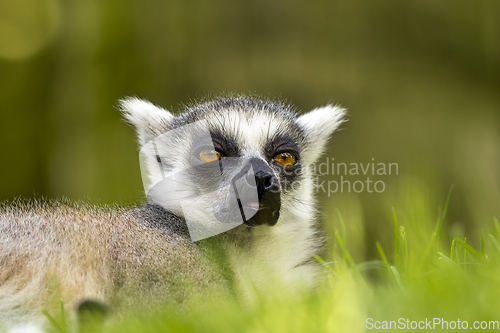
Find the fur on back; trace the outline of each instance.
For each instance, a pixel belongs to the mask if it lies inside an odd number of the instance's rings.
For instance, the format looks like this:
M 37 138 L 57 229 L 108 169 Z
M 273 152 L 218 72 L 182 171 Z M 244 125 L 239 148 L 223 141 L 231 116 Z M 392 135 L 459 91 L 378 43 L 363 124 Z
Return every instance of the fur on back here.
M 182 303 L 182 299 L 188 298 L 191 286 L 199 292 L 209 287 L 216 288 L 221 282 L 198 246 L 192 243 L 186 235 L 182 220 L 153 205 L 131 209 L 116 207 L 97 207 L 84 204 L 32 201 L 2 206 L 0 218 L 0 319 L 9 322 L 21 322 L 28 319 L 40 317 L 42 309 L 46 309 L 62 299 L 69 310 L 73 309 L 83 300 L 97 300 L 109 305 L 132 306 L 126 302 L 149 306 L 167 301 Z M 185 283 L 184 288 L 180 288 L 180 281 Z

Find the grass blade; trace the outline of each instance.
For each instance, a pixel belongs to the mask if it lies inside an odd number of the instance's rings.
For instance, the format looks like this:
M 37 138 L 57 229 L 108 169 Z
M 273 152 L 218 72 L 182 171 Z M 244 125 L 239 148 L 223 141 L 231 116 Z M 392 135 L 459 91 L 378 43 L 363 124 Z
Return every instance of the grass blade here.
M 455 262 L 444 254 L 438 251 L 437 252 L 440 257 L 440 259 L 441 259 L 446 263 L 454 267 L 458 266 L 457 265 Z
M 424 253 L 421 260 L 419 267 L 422 268 L 426 260 L 434 245 L 435 239 L 437 235 L 439 228 L 439 220 L 438 220 L 435 227 L 432 235 Z
M 477 258 L 482 258 L 482 257 L 481 253 L 480 253 L 471 246 L 462 240 L 458 238 L 454 238 L 454 240 L 464 248 L 468 252 L 473 255 Z
M 494 218 L 494 222 L 498 237 L 500 238 L 500 228 L 498 220 L 494 217 L 493 220 Z
M 46 317 L 57 330 L 62 333 L 66 333 L 65 332 L 53 317 L 45 310 L 41 310 L 42 314 Z
M 399 232 L 401 240 L 401 247 L 402 253 L 403 267 L 406 272 L 408 261 L 408 248 L 405 229 L 403 226 L 401 226 Z
M 394 263 L 396 267 L 399 266 L 399 253 L 400 251 L 399 240 L 398 225 L 396 213 L 394 207 L 392 207 L 393 224 L 394 238 Z
M 345 221 L 344 221 L 339 209 L 337 207 L 336 210 L 339 220 L 341 228 L 342 235 L 342 239 L 345 241 L 347 238 L 347 234 L 345 225 Z
M 355 276 L 362 285 L 366 287 L 367 286 L 356 265 L 349 252 L 345 246 L 344 242 L 338 231 L 339 230 L 335 230 L 335 235 L 338 241 L 340 247 L 342 251 L 344 259 L 347 263 Z
M 485 245 L 483 232 L 481 229 L 481 246 L 480 251 L 482 252 L 480 252 L 483 257 L 485 257 L 486 253 L 485 255 Z
M 442 229 L 448 208 L 454 186 L 455 185 L 452 185 L 448 193 L 447 199 L 445 205 L 445 207 L 440 217 L 437 222 L 434 230 L 430 240 L 422 257 L 420 265 L 420 268 L 422 268 L 424 264 L 434 245 L 435 239 L 437 235 L 439 235 L 438 240 L 439 243 L 441 243 L 442 231 L 444 229 Z
M 64 303 L 62 299 L 60 300 L 61 318 L 61 323 L 63 332 L 66 332 L 66 323 L 65 314 Z
M 496 239 L 493 235 L 489 234 L 490 239 L 491 237 L 492 242 L 494 245 L 496 249 L 498 254 L 500 254 L 500 246 Z
M 438 243 L 441 244 L 443 228 L 445 218 L 448 210 L 449 204 L 451 197 L 453 191 L 454 185 L 451 185 L 450 190 L 449 190 L 445 205 L 444 210 L 443 210 L 439 225 L 439 232 Z
M 390 268 L 396 280 L 396 282 L 398 285 L 398 286 L 402 288 L 402 282 L 398 271 L 396 267 L 395 266 L 391 266 Z
M 334 263 L 332 262 L 327 262 L 318 255 L 314 255 L 314 258 L 322 264 L 322 265 L 328 272 L 333 274 L 334 273 L 334 269 L 332 268 L 330 264 Z
M 381 258 L 385 265 L 388 271 L 391 272 L 391 269 L 387 259 L 383 250 L 379 242 L 377 240 L 376 245 L 376 246 Z

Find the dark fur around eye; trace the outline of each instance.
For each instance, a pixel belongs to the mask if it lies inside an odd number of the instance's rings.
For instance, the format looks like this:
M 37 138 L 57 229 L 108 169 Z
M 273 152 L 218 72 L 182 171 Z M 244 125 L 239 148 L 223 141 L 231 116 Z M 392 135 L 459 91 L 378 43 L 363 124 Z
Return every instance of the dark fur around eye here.
M 213 144 L 216 151 L 220 152 L 224 156 L 231 157 L 235 157 L 240 156 L 240 151 L 236 143 L 233 139 L 223 135 L 219 132 L 211 131 L 211 135 Z

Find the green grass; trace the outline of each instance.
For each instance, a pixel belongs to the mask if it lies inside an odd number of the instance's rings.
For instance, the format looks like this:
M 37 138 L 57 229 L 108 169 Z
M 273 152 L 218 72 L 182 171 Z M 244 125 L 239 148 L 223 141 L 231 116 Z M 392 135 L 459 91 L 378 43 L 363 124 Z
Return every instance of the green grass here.
M 332 261 L 317 257 L 318 263 L 324 267 L 325 280 L 315 293 L 294 294 L 279 287 L 272 293 L 260 296 L 253 306 L 244 306 L 231 298 L 224 300 L 204 299 L 191 305 L 191 311 L 180 313 L 174 309 L 166 309 L 154 315 L 133 313 L 122 316 L 111 316 L 104 326 L 104 331 L 113 332 L 366 332 L 368 323 L 383 325 L 392 321 L 401 328 L 402 323 L 413 325 L 424 325 L 425 321 L 436 323 L 434 327 L 438 331 L 446 327 L 441 321 L 447 321 L 450 329 L 459 322 L 467 321 L 469 329 L 477 321 L 476 325 L 493 325 L 500 320 L 500 228 L 497 220 L 492 218 L 491 225 L 492 233 L 482 233 L 476 249 L 464 238 L 452 237 L 449 242 L 444 242 L 450 226 L 445 222 L 451 195 L 450 189 L 444 208 L 436 217 L 433 229 L 421 230 L 426 222 L 408 219 L 405 223 L 398 219 L 398 208 L 392 209 L 392 242 L 381 243 L 374 240 L 372 244 L 378 251 L 379 259 L 356 263 L 349 250 L 344 220 L 339 211 L 340 230 L 334 229 L 332 253 Z M 64 312 L 53 319 L 49 314 L 55 332 L 71 331 L 71 324 L 64 324 Z M 387 231 L 391 231 L 391 224 L 388 220 Z

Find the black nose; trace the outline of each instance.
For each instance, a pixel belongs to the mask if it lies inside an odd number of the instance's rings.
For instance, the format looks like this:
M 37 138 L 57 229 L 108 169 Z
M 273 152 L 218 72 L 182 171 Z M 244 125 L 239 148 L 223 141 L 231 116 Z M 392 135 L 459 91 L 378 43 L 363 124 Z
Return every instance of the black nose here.
M 265 193 L 274 191 L 275 193 L 278 189 L 278 182 L 275 176 L 269 172 L 261 170 L 259 170 L 254 173 L 256 187 L 257 187 L 258 198 L 260 202 L 261 201 Z M 247 174 L 247 177 L 251 177 L 251 174 Z

